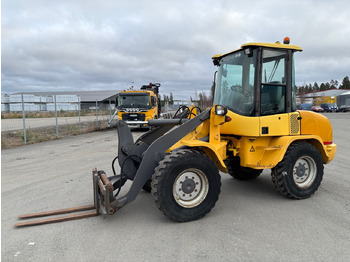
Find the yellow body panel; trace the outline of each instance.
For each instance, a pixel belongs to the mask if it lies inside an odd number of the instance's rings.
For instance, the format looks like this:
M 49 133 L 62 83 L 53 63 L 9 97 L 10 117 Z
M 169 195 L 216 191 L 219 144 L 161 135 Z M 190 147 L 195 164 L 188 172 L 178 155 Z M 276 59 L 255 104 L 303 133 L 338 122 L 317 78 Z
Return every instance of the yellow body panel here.
M 275 114 L 277 115 L 264 116 L 260 117 L 260 136 L 276 136 L 295 135 L 300 134 L 300 116 L 299 112 L 292 112 L 294 113 Z
M 329 145 L 326 145 L 324 146 L 326 150 L 325 152 L 326 158 L 323 153 L 322 155 L 323 159 L 323 160 L 325 164 L 327 164 L 334 159 L 337 148 L 337 145 L 333 143 Z
M 282 160 L 290 144 L 296 141 L 300 141 L 307 142 L 315 146 L 320 152 L 322 156 L 324 163 L 329 163 L 334 157 L 336 149 L 336 145 L 323 145 L 322 140 L 319 136 L 313 135 L 299 135 L 297 136 L 290 136 L 268 137 L 245 137 L 240 140 L 239 147 L 239 156 L 241 160 L 241 166 L 250 167 L 250 168 L 259 169 L 273 168 L 275 166 Z
M 260 121 L 260 135 L 263 136 L 272 136 L 289 135 L 290 131 L 289 122 L 289 114 L 277 114 L 279 115 L 275 115 L 259 117 Z M 263 133 L 264 128 L 267 132 Z
M 332 141 L 332 128 L 330 122 L 325 116 L 309 111 L 301 111 L 292 113 L 260 117 L 260 129 L 268 128 L 268 134 L 260 134 L 260 137 L 244 137 L 240 139 L 236 146 L 236 155 L 240 156 L 242 166 L 244 166 L 258 169 L 271 168 L 275 166 L 282 160 L 285 153 L 290 144 L 297 140 L 310 143 L 320 151 L 324 163 L 328 163 L 334 158 L 336 150 L 336 146 Z
M 155 107 L 146 112 L 145 113 L 146 117 L 145 115 L 145 121 L 152 119 L 156 118 L 154 117 L 157 116 L 157 111 L 158 111 L 156 107 Z
M 333 138 L 333 133 L 330 121 L 329 122 L 328 118 L 321 114 L 310 111 L 305 111 L 301 110 L 300 113 L 302 125 L 301 126 L 301 134 L 303 135 L 307 135 L 314 134 L 319 136 L 323 142 L 332 142 Z
M 227 142 L 225 141 L 215 144 L 210 143 L 198 140 L 190 140 L 182 139 L 180 143 L 181 146 L 187 146 L 192 148 L 196 147 L 200 147 L 203 152 L 209 157 L 211 158 L 216 165 L 220 171 L 227 172 L 227 170 L 226 166 L 223 161 L 227 158 L 226 154 L 226 150 Z
M 248 117 L 239 115 L 229 111 L 227 114 L 227 116 L 231 117 L 231 121 L 224 124 L 221 128 L 221 134 L 229 134 L 227 135 L 233 134 L 239 136 L 258 136 L 260 135 L 259 126 L 259 117 Z
M 218 169 L 224 172 L 228 172 L 224 161 L 227 157 L 226 153 L 228 140 L 222 140 L 220 135 L 222 125 L 225 123 L 225 116 L 221 116 L 215 115 L 214 110 L 211 110 L 211 114 L 210 119 L 206 120 L 193 131 L 188 134 L 182 139 L 175 144 L 166 151 L 170 152 L 175 149 L 185 146 L 193 148 L 200 148 L 207 156 L 211 158 L 216 165 Z M 200 139 L 208 137 L 209 142 L 200 140 Z
M 333 142 L 333 130 L 330 122 L 326 116 L 322 115 L 314 112 L 301 110 L 300 112 L 302 125 L 301 126 L 301 135 L 315 135 L 319 137 L 320 143 L 315 143 L 315 140 L 310 142 L 321 152 L 323 159 L 323 163 L 329 163 L 334 157 L 336 152 L 337 146 Z
M 199 148 L 213 160 L 221 171 L 226 172 L 226 167 L 223 161 L 227 158 L 228 152 L 234 156 L 240 156 L 241 166 L 259 169 L 273 168 L 282 160 L 290 144 L 296 141 L 308 142 L 314 146 L 320 151 L 324 163 L 328 163 L 334 158 L 336 150 L 336 145 L 332 143 L 332 129 L 329 120 L 325 117 L 319 114 L 308 111 L 303 111 L 269 116 L 255 117 L 248 117 L 238 115 L 229 111 L 227 115 L 233 119 L 229 122 L 225 122 L 224 117 L 215 115 L 212 109 L 211 117 L 168 150 L 168 152 L 182 146 L 187 146 L 193 148 Z M 199 139 L 209 136 L 208 143 Z M 265 134 L 261 132 L 263 128 L 269 132 Z

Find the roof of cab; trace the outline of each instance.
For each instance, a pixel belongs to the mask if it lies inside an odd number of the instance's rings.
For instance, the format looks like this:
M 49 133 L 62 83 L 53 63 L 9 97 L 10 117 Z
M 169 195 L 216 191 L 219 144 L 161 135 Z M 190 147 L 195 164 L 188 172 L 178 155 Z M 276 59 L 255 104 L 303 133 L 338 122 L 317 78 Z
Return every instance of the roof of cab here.
M 213 56 L 212 58 L 215 59 L 219 59 L 223 57 L 241 50 L 247 47 L 268 47 L 278 49 L 290 49 L 296 51 L 302 51 L 302 49 L 300 46 L 287 44 L 281 44 L 280 42 L 272 43 L 262 43 L 255 42 L 251 43 L 243 44 L 239 49 L 223 54 L 218 54 Z
M 124 90 L 119 93 L 121 94 L 133 94 L 140 95 L 150 93 L 155 93 L 151 90 Z

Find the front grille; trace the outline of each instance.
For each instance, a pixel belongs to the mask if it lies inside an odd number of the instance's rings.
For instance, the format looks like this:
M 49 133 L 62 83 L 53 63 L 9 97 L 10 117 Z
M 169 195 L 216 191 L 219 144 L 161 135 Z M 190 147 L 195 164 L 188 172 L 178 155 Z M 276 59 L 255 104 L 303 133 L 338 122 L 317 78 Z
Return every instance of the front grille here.
M 298 119 L 299 115 L 298 113 L 294 113 L 296 114 L 291 114 L 290 117 L 290 129 L 291 127 L 290 133 L 293 134 L 298 134 L 300 129 L 300 127 Z
M 134 113 L 128 114 L 130 113 L 126 113 L 122 114 L 122 120 L 127 121 L 145 121 L 145 114 L 141 113 Z

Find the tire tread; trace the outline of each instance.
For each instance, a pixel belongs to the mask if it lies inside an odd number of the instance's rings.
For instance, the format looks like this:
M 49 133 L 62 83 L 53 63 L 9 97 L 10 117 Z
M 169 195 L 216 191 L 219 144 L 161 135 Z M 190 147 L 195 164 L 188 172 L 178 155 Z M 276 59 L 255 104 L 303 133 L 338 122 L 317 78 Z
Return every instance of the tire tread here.
M 199 219 L 203 217 L 212 210 L 211 209 L 216 205 L 215 204 L 218 199 L 220 192 L 221 182 L 219 173 L 216 167 L 206 155 L 198 151 L 194 150 L 186 149 L 181 150 L 173 151 L 169 154 L 165 156 L 163 160 L 160 161 L 158 166 L 155 169 L 155 171 L 152 177 L 152 195 L 158 208 L 166 216 L 175 221 L 180 222 L 185 222 Z M 171 211 L 169 206 L 162 202 L 162 199 L 160 199 L 158 189 L 159 191 L 159 185 L 164 178 L 164 174 L 166 174 L 168 168 L 172 165 L 174 161 L 180 157 L 189 156 L 193 155 L 193 154 L 197 155 L 201 155 L 207 157 L 208 159 L 215 168 L 217 170 L 217 174 L 215 174 L 219 188 L 215 199 L 211 199 L 214 201 L 214 205 L 207 209 L 206 212 L 195 216 L 190 219 L 187 219 Z

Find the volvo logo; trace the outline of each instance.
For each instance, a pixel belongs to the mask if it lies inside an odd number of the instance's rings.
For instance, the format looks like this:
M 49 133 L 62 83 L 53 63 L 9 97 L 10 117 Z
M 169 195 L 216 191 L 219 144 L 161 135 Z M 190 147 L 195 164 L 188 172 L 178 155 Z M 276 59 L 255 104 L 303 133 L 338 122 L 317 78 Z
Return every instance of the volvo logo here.
M 128 108 L 124 110 L 127 112 L 140 112 L 140 109 L 136 108 Z

